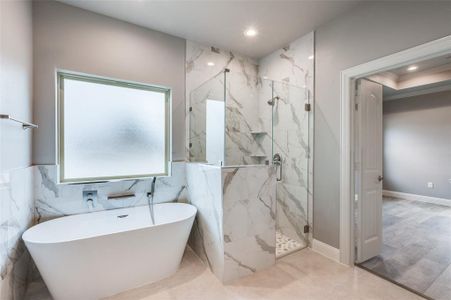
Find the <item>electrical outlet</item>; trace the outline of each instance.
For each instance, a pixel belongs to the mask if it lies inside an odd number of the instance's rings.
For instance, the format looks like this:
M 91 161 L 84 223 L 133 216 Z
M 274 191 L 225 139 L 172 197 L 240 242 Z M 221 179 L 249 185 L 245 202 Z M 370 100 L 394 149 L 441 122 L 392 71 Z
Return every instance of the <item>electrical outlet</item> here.
M 427 185 L 428 188 L 434 188 L 434 184 L 432 182 L 428 182 Z

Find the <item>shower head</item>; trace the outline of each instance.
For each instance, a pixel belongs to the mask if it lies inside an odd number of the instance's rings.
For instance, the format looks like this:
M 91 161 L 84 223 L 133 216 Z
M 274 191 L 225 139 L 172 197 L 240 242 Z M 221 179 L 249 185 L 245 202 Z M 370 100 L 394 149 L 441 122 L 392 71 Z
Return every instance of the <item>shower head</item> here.
M 279 98 L 281 97 L 278 96 L 274 97 L 267 101 L 268 105 L 273 106 L 275 103 L 275 101 L 281 99 Z

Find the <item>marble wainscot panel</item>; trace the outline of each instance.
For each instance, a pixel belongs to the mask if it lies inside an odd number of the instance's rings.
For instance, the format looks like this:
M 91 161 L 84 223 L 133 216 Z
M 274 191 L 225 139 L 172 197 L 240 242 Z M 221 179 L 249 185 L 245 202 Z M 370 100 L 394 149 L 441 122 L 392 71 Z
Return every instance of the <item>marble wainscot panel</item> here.
M 199 44 L 191 41 L 187 41 L 186 48 L 186 67 L 187 131 L 187 159 L 191 161 L 205 162 L 206 133 L 205 126 L 205 103 L 207 99 L 226 101 L 225 122 L 225 165 L 250 164 L 255 163 L 254 153 L 255 141 L 251 133 L 258 124 L 258 117 L 256 113 L 258 106 L 258 84 L 258 68 L 256 62 L 251 59 L 232 52 Z M 224 77 L 224 71 L 227 67 L 230 71 Z
M 57 184 L 57 166 L 53 165 L 41 165 L 35 167 L 35 178 L 34 183 L 36 214 L 37 222 L 41 222 L 53 218 L 68 215 L 133 206 L 147 205 L 147 198 L 146 193 L 150 191 L 151 179 L 139 180 L 130 180 L 91 184 Z M 186 201 L 186 193 L 185 162 L 173 162 L 171 176 L 157 178 L 155 190 L 154 202 L 157 203 L 177 201 L 182 202 Z M 86 190 L 97 190 L 98 194 L 97 200 L 91 208 L 82 198 L 82 193 Z M 135 197 L 112 201 L 107 199 L 107 195 L 130 191 L 135 193 Z
M 280 153 L 282 157 L 283 169 L 283 180 L 277 184 L 277 227 L 284 234 L 306 246 L 311 236 L 303 232 L 304 225 L 312 225 L 312 216 L 307 207 L 312 207 L 313 195 L 313 169 L 312 165 L 313 125 L 313 111 L 305 112 L 304 103 L 310 103 L 313 110 L 314 46 L 314 33 L 312 32 L 294 41 L 287 46 L 259 60 L 259 74 L 262 84 L 260 92 L 260 97 L 267 95 L 272 83 L 273 96 L 279 96 L 273 107 L 268 106 L 265 101 L 259 101 L 259 122 L 264 131 L 271 132 L 271 114 L 273 114 L 273 123 L 274 153 Z M 265 144 L 265 149 L 269 146 Z
M 276 186 L 275 169 L 269 166 L 262 165 L 258 166 L 224 167 L 222 171 L 224 223 L 223 222 L 224 250 L 225 260 L 223 281 L 228 282 L 266 268 L 275 264 L 275 247 L 276 239 L 275 235 L 276 199 Z
M 221 173 L 222 167 L 197 163 L 187 163 L 186 166 L 188 197 L 188 202 L 196 206 L 198 210 L 189 241 L 190 246 L 195 252 L 210 268 L 217 277 L 221 278 L 224 271 L 224 254 L 223 225 L 222 221 L 223 217 Z
M 31 262 L 31 257 L 26 250 L 21 238 L 22 233 L 32 225 L 33 221 L 34 202 L 33 197 L 33 167 L 12 170 L 1 175 L 0 182 L 0 289 L 0 299 L 23 299 L 25 294 L 28 280 L 29 266 Z
M 198 208 L 197 220 L 189 242 L 193 249 L 204 262 L 209 265 L 214 274 L 223 282 L 228 282 L 263 269 L 275 263 L 275 217 L 276 213 L 275 176 L 275 171 L 273 167 L 264 165 L 233 167 L 222 167 L 192 163 L 188 163 L 187 168 L 188 198 L 190 202 Z

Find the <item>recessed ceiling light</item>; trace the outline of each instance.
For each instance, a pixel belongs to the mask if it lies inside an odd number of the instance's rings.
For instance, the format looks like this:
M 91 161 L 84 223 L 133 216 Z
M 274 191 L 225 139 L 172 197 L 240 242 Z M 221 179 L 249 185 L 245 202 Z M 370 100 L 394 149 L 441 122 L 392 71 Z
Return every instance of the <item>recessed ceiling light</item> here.
M 254 37 L 258 35 L 258 31 L 254 28 L 249 28 L 244 31 L 244 35 L 247 37 Z
M 210 61 L 210 62 L 207 63 L 208 66 L 215 66 L 215 63 Z
M 406 69 L 411 72 L 416 70 L 419 68 L 417 66 L 413 65 L 411 66 L 410 66 Z
M 314 59 L 314 55 L 312 55 L 308 56 L 309 61 L 310 60 L 313 60 Z

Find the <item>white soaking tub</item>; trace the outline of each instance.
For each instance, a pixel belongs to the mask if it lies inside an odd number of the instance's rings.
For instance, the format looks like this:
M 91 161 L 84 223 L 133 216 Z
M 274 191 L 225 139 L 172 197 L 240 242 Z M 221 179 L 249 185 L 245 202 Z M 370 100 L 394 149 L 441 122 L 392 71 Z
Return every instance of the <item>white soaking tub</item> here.
M 103 211 L 63 217 L 39 224 L 27 230 L 23 235 L 23 239 L 53 297 L 57 300 L 86 300 L 97 299 L 160 280 L 175 273 L 178 269 L 197 210 L 193 205 L 178 203 L 155 204 L 155 225 L 152 226 L 148 207 L 144 206 Z

